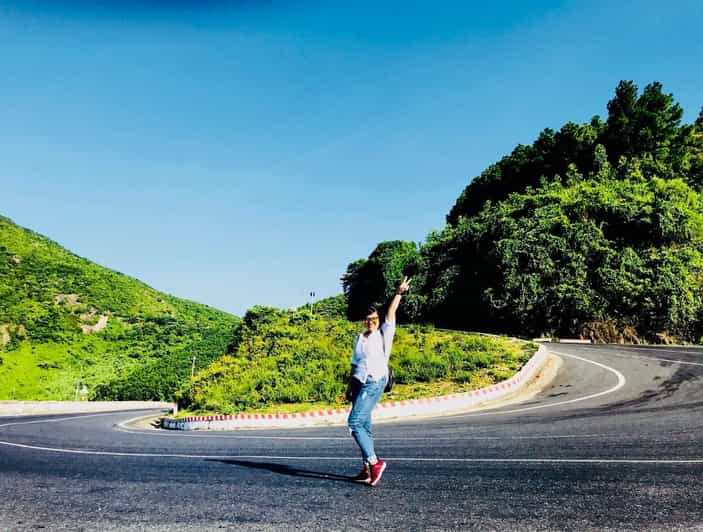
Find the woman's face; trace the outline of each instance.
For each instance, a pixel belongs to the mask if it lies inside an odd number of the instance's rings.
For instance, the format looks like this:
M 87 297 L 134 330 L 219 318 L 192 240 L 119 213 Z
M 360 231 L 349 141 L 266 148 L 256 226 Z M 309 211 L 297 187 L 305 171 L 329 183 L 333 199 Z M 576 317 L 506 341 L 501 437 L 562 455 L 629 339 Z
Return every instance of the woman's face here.
M 366 316 L 364 320 L 364 324 L 368 332 L 372 332 L 379 328 L 379 316 L 377 312 L 374 312 Z

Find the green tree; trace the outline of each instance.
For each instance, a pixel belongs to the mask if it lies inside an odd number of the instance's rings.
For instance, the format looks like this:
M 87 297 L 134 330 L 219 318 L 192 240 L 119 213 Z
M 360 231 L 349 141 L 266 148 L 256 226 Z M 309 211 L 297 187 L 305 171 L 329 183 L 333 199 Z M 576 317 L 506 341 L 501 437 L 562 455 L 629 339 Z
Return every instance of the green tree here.
M 425 273 L 426 311 L 435 323 L 451 325 L 469 329 L 482 328 L 522 334 L 543 334 L 578 335 L 587 322 L 612 321 L 621 326 L 632 326 L 650 340 L 657 331 L 691 339 L 700 310 L 700 294 L 703 279 L 700 274 L 700 258 L 703 239 L 703 198 L 682 180 L 642 179 L 633 165 L 635 176 L 621 175 L 604 163 L 602 169 L 589 179 L 574 174 L 568 183 L 552 182 L 484 208 L 479 215 L 466 219 L 440 233 L 431 234 L 422 250 L 429 271 Z
M 347 307 L 344 294 L 338 294 L 340 295 L 330 297 L 314 302 L 312 309 L 315 314 L 330 319 L 345 319 L 347 315 Z M 300 310 L 308 308 L 310 307 L 307 304 L 299 309 Z
M 676 172 L 682 169 L 684 161 L 681 160 L 682 136 L 681 120 L 683 116 L 683 109 L 674 99 L 672 94 L 664 94 L 660 82 L 654 82 L 646 86 L 641 95 L 637 97 L 637 86 L 631 81 L 621 81 L 616 90 L 616 95 L 608 104 L 609 114 L 602 140 L 607 149 L 612 163 L 617 163 L 621 157 L 633 158 L 638 157 L 649 162 L 652 172 L 662 177 L 675 177 Z
M 447 216 L 448 224 L 456 224 L 461 216 L 477 215 L 487 200 L 494 202 L 505 200 L 508 195 L 567 175 L 571 168 L 585 176 L 595 172 L 594 147 L 599 144 L 604 146 L 612 166 L 618 166 L 622 159 L 640 159 L 640 166 L 645 175 L 666 178 L 687 177 L 695 187 L 703 178 L 699 177 L 701 164 L 696 163 L 695 172 L 689 171 L 701 150 L 693 140 L 695 126 L 682 126 L 683 110 L 670 93 L 665 95 L 659 82 L 650 83 L 638 96 L 638 88 L 633 81 L 621 81 L 616 88 L 615 95 L 608 104 L 608 120 L 604 123 L 597 115 L 587 124 L 566 123 L 556 134 L 550 129 L 543 130 L 532 145 L 518 145 L 511 154 L 501 159 L 472 180 L 462 192 Z
M 693 187 L 699 190 L 703 190 L 703 108 L 702 108 L 695 123 L 691 129 L 687 145 L 689 146 L 691 155 L 690 160 L 689 181 Z
M 379 243 L 367 259 L 361 259 L 350 264 L 342 278 L 342 283 L 347 306 L 348 319 L 354 321 L 362 318 L 370 304 L 383 305 L 392 297 L 398 284 L 404 275 L 414 275 L 418 270 L 418 263 L 420 256 L 416 245 L 412 242 L 400 241 L 391 241 Z M 401 320 L 407 317 L 401 309 L 398 315 Z

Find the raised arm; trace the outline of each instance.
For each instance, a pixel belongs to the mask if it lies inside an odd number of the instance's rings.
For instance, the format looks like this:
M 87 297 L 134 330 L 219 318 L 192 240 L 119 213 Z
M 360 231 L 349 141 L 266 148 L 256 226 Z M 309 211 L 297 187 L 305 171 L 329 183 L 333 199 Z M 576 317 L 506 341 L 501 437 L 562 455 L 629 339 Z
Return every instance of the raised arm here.
M 403 280 L 400 284 L 389 306 L 388 311 L 386 317 L 386 321 L 394 322 L 397 309 L 398 309 L 402 295 L 408 291 L 410 284 L 411 280 L 409 277 L 405 276 Z

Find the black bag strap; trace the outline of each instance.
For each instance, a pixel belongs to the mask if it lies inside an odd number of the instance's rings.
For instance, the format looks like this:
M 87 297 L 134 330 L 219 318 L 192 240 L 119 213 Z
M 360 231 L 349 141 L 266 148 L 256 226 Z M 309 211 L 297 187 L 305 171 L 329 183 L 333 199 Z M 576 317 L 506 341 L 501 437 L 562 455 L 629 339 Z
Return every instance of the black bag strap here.
M 387 381 L 386 385 L 384 389 L 384 393 L 390 392 L 394 384 L 394 377 L 392 367 L 391 369 L 388 359 L 387 363 L 388 373 Z M 382 337 L 383 351 L 385 356 L 386 352 L 385 345 L 385 336 L 383 330 L 379 326 L 379 331 Z

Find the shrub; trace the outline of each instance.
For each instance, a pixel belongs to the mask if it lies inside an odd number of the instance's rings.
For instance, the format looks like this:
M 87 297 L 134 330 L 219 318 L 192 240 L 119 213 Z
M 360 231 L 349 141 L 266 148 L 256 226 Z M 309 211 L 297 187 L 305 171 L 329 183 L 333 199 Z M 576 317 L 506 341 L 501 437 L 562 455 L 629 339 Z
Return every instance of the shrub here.
M 340 404 L 347 383 L 353 338 L 360 332 L 358 324 L 338 319 L 328 319 L 312 314 L 306 309 L 290 312 L 275 311 L 268 316 L 258 307 L 255 319 L 244 321 L 236 351 L 215 361 L 181 388 L 177 395 L 180 406 L 199 411 L 234 412 L 272 406 L 278 404 L 313 403 Z M 391 357 L 391 362 L 398 385 L 444 381 L 468 384 L 479 372 L 494 380 L 501 380 L 518 370 L 535 350 L 534 344 L 528 347 L 503 339 L 436 331 L 433 327 L 412 326 L 407 330 L 398 327 Z M 489 376 L 486 370 L 494 365 L 501 368 Z

